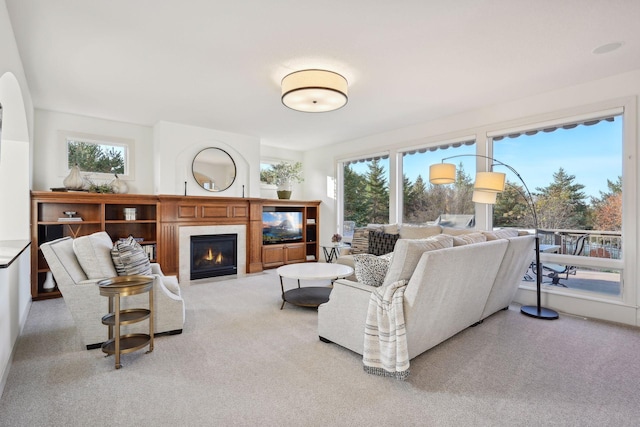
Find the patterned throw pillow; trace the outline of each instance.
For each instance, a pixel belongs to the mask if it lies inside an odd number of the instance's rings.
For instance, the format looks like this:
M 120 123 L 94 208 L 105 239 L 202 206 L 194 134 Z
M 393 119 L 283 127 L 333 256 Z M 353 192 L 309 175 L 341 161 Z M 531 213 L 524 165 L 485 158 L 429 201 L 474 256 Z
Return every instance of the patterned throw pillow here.
M 388 254 L 381 256 L 377 256 L 369 254 L 358 254 L 354 256 L 355 274 L 358 282 L 370 286 L 377 287 L 381 286 L 384 281 L 388 268 L 392 254 Z
M 148 256 L 144 250 L 136 240 L 131 235 L 123 241 L 117 241 L 112 248 L 111 253 L 113 263 L 119 276 L 132 275 L 151 275 L 152 273 Z
M 365 228 L 356 228 L 352 237 L 351 248 L 351 253 L 355 255 L 356 254 L 362 254 L 367 253 L 368 249 L 368 239 L 369 231 Z
M 400 238 L 399 234 L 391 234 L 382 232 L 374 231 L 369 231 L 368 253 L 377 256 L 393 252 L 396 242 Z

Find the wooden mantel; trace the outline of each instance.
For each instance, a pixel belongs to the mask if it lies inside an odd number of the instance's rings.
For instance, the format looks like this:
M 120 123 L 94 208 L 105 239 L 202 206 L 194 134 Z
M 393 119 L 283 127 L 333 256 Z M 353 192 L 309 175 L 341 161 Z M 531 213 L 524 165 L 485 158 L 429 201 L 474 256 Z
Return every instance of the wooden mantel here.
M 263 271 L 262 229 L 262 212 L 264 206 L 295 207 L 319 206 L 322 201 L 305 201 L 251 198 L 158 195 L 158 260 L 166 274 L 177 274 L 179 267 L 179 230 L 180 226 L 239 225 L 245 225 L 247 230 L 246 257 L 247 273 L 254 273 Z M 318 249 L 316 244 L 316 260 L 318 253 Z
M 158 218 L 159 223 L 158 240 L 158 260 L 165 274 L 177 274 L 179 266 L 179 230 L 180 226 L 211 225 L 245 225 L 247 230 L 247 239 L 246 243 L 247 251 L 247 273 L 259 272 L 263 270 L 261 257 L 262 235 L 262 206 L 266 199 L 248 198 L 233 198 L 186 196 L 158 195 L 158 202 L 159 213 Z

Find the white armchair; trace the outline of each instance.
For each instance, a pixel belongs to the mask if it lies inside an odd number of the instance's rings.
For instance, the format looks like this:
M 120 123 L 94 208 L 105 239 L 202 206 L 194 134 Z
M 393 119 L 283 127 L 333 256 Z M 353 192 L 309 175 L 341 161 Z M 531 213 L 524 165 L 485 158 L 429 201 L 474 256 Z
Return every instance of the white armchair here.
M 104 247 L 98 248 L 95 263 L 92 267 L 94 277 L 96 271 L 104 271 L 105 277 L 89 279 L 75 254 L 73 245 L 74 239 L 67 237 L 40 245 L 41 249 L 67 306 L 71 313 L 83 344 L 89 349 L 98 348 L 102 342 L 107 340 L 107 327 L 101 323 L 101 317 L 107 313 L 108 299 L 100 295 L 96 282 L 117 275 L 111 262 L 110 253 L 104 253 Z M 164 276 L 158 264 L 151 264 L 154 281 L 154 334 L 178 334 L 182 332 L 185 316 L 184 302 L 181 296 L 179 283 L 175 276 Z M 121 308 L 147 307 L 148 303 L 148 295 L 134 295 L 122 299 Z M 122 334 L 148 332 L 145 322 L 122 327 Z M 107 233 L 101 232 L 94 235 L 100 238 L 110 239 Z

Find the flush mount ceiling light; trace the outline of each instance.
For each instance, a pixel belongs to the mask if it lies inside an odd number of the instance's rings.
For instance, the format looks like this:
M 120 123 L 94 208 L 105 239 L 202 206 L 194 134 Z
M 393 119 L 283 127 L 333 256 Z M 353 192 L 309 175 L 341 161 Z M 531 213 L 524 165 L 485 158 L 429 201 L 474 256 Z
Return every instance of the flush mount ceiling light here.
M 348 100 L 347 92 L 348 84 L 346 79 L 341 75 L 330 71 L 313 69 L 294 72 L 284 77 L 281 82 L 282 90 L 282 103 L 289 108 L 299 111 L 306 112 L 326 112 L 335 110 L 344 106 Z

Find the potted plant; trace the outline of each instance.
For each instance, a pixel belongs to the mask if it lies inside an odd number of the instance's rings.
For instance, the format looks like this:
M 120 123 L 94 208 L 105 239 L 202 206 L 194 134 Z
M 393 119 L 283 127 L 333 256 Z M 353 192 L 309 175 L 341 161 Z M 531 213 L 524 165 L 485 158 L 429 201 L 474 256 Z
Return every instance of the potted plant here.
M 302 174 L 302 164 L 299 162 L 292 163 L 283 161 L 277 164 L 273 165 L 268 169 L 261 171 L 260 175 L 261 181 L 270 184 L 275 184 L 278 188 L 277 194 L 279 199 L 289 199 L 291 196 L 291 184 L 295 182 L 299 183 L 303 181 Z

